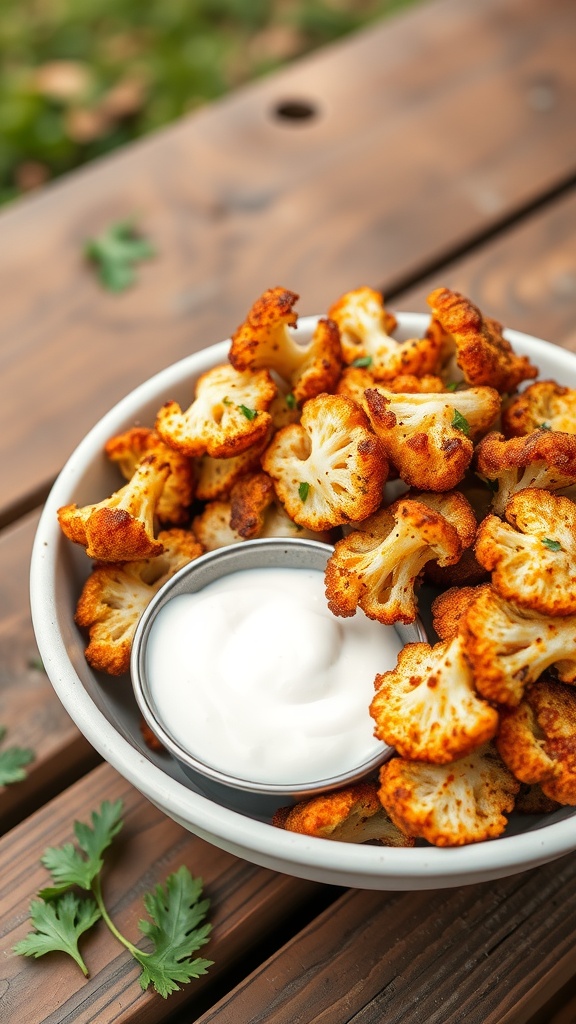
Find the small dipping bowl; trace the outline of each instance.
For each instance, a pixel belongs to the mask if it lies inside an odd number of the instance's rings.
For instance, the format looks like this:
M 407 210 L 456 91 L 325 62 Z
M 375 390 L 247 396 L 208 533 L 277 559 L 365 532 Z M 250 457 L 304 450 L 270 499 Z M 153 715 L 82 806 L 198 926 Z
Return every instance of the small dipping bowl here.
M 353 783 L 377 769 L 394 752 L 390 746 L 375 741 L 376 749 L 357 764 L 342 773 L 300 781 L 264 782 L 245 778 L 210 764 L 191 749 L 187 749 L 166 723 L 155 699 L 148 672 L 149 641 L 158 615 L 167 603 L 181 595 L 197 593 L 216 581 L 242 570 L 282 568 L 324 571 L 333 549 L 331 545 L 313 540 L 265 538 L 243 542 L 214 550 L 190 562 L 175 574 L 156 594 L 141 617 L 134 637 L 131 659 L 131 676 L 136 699 L 144 719 L 162 744 L 179 763 L 190 779 L 197 784 L 199 776 L 205 786 L 224 794 L 227 804 L 241 807 L 243 793 L 266 798 L 270 807 L 278 806 L 281 798 L 288 803 Z M 399 650 L 405 643 L 427 640 L 422 625 L 418 621 L 410 625 L 399 624 L 392 626 L 373 624 L 376 629 L 396 632 L 394 643 Z M 390 653 L 382 643 L 382 664 L 378 671 L 383 672 L 395 666 L 395 656 L 390 664 Z M 194 662 L 194 620 L 192 615 L 189 627 L 190 660 Z M 194 687 L 203 685 L 200 671 L 193 681 L 189 700 L 194 701 Z M 348 620 L 334 617 L 336 622 L 344 623 Z M 369 712 L 366 704 L 366 715 L 369 722 Z M 246 604 L 251 600 L 247 591 Z

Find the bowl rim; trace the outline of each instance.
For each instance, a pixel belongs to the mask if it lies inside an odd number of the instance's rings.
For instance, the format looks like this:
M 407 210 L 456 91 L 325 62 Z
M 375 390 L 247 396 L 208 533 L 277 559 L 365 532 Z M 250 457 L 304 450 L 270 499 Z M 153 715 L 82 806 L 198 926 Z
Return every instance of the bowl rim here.
M 191 831 L 209 842 L 263 866 L 313 880 L 375 889 L 415 889 L 445 887 L 502 877 L 546 863 L 576 849 L 576 830 L 571 817 L 498 839 L 457 847 L 431 847 L 395 848 L 332 842 L 285 831 L 217 803 L 170 776 L 138 750 L 116 729 L 91 698 L 74 668 L 59 630 L 56 587 L 58 550 L 62 539 L 55 511 L 70 500 L 70 495 L 85 469 L 88 456 L 93 457 L 122 421 L 133 416 L 135 409 L 178 384 L 188 375 L 194 378 L 228 356 L 229 338 L 175 362 L 136 387 L 100 418 L 68 457 L 48 496 L 36 530 L 30 568 L 30 600 L 33 626 L 43 663 L 54 690 L 78 728 L 104 759 L 158 808 Z M 547 360 L 556 352 L 564 365 L 572 361 L 576 378 L 576 356 L 567 350 L 525 333 L 508 329 L 504 333 L 520 353 Z M 395 312 L 400 327 L 412 332 L 422 331 L 430 323 L 428 314 Z M 300 329 L 312 329 L 318 316 L 299 318 Z

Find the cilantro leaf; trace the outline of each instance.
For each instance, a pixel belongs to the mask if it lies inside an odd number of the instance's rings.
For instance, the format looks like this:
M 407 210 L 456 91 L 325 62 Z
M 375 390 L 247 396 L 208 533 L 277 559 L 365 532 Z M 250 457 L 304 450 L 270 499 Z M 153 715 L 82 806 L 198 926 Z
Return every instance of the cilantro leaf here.
M 445 386 L 446 391 L 451 392 L 455 392 L 458 386 L 458 384 L 456 381 L 452 381 L 448 383 Z
M 290 392 L 285 395 L 285 401 L 288 408 L 292 410 L 297 408 L 298 404 L 296 399 L 293 393 Z
M 562 544 L 558 541 L 547 538 L 544 538 L 542 541 L 543 545 L 551 551 L 556 552 L 562 550 Z
M 298 490 L 299 496 L 302 502 L 306 502 L 309 492 L 310 486 L 308 482 L 300 482 Z
M 160 885 L 144 896 L 144 903 L 152 922 L 143 919 L 138 924 L 142 933 L 152 941 L 155 950 L 147 954 L 136 947 L 132 947 L 132 953 L 142 966 L 140 982 L 144 990 L 152 983 L 157 992 L 165 998 L 172 992 L 179 990 L 178 982 L 187 982 L 204 974 L 213 962 L 202 958 L 191 959 L 191 955 L 208 941 L 212 925 L 203 922 L 210 904 L 208 899 L 200 900 L 202 892 L 202 881 L 192 877 L 187 868 L 183 866 L 167 878 L 165 888 Z
M 41 899 L 33 900 L 30 905 L 30 917 L 36 932 L 31 932 L 14 946 L 14 953 L 38 958 L 52 951 L 62 951 L 71 956 L 81 969 L 84 975 L 88 977 L 88 970 L 80 954 L 78 943 L 80 936 L 100 919 L 100 911 L 92 898 L 81 899 L 69 891 L 54 902 L 45 902 Z
M 12 746 L 0 751 L 0 786 L 4 786 L 10 784 L 23 780 L 26 776 L 25 768 L 29 763 L 33 761 L 35 756 L 33 750 L 16 746 Z M 0 743 L 6 735 L 6 728 L 0 725 Z
M 552 429 L 550 425 L 546 422 L 543 422 L 539 424 L 537 429 L 549 431 Z
M 149 242 L 138 235 L 133 220 L 126 220 L 112 224 L 99 236 L 86 242 L 84 255 L 97 266 L 101 283 L 109 291 L 120 292 L 132 285 L 136 279 L 134 264 L 155 256 L 155 251 Z
M 249 421 L 253 420 L 257 415 L 257 410 L 250 408 L 243 404 L 239 404 L 238 408 Z
M 363 357 L 359 357 L 352 361 L 351 366 L 358 368 L 367 368 L 371 366 L 373 360 L 371 356 L 365 356 Z
M 452 422 L 452 427 L 459 430 L 467 436 L 471 435 L 470 434 L 470 426 L 468 422 L 464 416 L 456 409 L 454 409 L 453 417 Z
M 74 885 L 86 890 L 91 888 L 92 883 L 103 867 L 102 855 L 122 826 L 122 800 L 112 803 L 104 800 L 98 812 L 92 812 L 92 828 L 84 823 L 74 822 L 74 829 L 80 850 L 76 849 L 72 843 L 67 843 L 60 847 L 48 848 L 40 860 L 50 872 L 56 885 L 43 890 L 39 894 L 44 898 L 50 899 Z

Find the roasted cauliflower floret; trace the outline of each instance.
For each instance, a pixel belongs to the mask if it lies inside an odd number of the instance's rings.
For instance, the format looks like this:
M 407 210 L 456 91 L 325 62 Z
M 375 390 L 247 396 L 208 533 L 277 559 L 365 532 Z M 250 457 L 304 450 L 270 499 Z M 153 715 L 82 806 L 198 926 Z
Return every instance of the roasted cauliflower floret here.
M 403 342 L 396 341 L 390 334 L 396 326 L 396 319 L 386 311 L 381 294 L 370 287 L 361 287 L 345 294 L 330 308 L 328 316 L 339 326 L 344 360 L 348 365 L 359 359 L 366 362 L 374 380 L 390 380 L 400 374 L 410 374 L 421 376 L 432 371 L 438 359 L 438 346 L 431 338 L 413 339 Z
M 274 484 L 271 478 L 264 472 L 256 472 L 243 477 L 233 488 L 230 497 L 230 527 L 244 539 L 250 539 L 261 535 L 264 526 L 266 511 L 275 500 Z
M 437 596 L 433 601 L 431 607 L 433 618 L 433 628 L 441 640 L 451 640 L 457 635 L 460 629 L 460 623 L 470 604 L 480 591 L 480 586 L 455 586 Z M 488 583 L 481 586 L 488 586 Z
M 329 608 L 335 615 L 351 616 L 359 606 L 371 618 L 384 623 L 413 622 L 417 614 L 417 603 L 414 589 L 424 565 L 433 557 L 443 565 L 458 561 L 465 543 L 472 543 L 475 530 L 475 518 L 463 495 L 453 493 L 440 496 L 421 494 L 415 499 L 403 498 L 365 520 L 358 528 L 336 543 L 335 550 L 328 561 L 325 574 L 326 593 Z
M 315 531 L 327 530 L 347 522 L 364 520 L 379 507 L 388 470 L 388 463 L 378 439 L 374 436 L 363 412 L 353 401 L 343 396 L 322 394 L 304 404 L 300 423 L 287 426 L 276 434 L 262 458 L 262 466 L 274 481 L 277 494 L 291 519 L 299 525 Z
M 76 609 L 75 622 L 89 631 L 89 642 L 85 654 L 88 663 L 97 670 L 117 676 L 128 671 L 133 638 L 139 618 L 156 592 L 177 570 L 202 553 L 203 549 L 194 536 L 187 530 L 175 528 L 158 534 L 163 553 L 152 558 L 120 564 L 97 565 L 85 583 Z
M 545 670 L 553 665 L 562 682 L 576 682 L 576 616 L 553 617 L 541 615 L 528 609 L 523 609 L 500 597 L 492 586 L 480 587 L 461 621 L 460 628 L 464 636 L 466 653 L 473 672 L 476 689 L 488 700 L 513 707 L 519 703 L 527 686 L 536 681 Z
M 216 458 L 225 458 L 237 455 L 256 444 L 267 434 L 271 425 L 271 417 L 267 410 L 276 394 L 276 386 L 267 370 L 239 372 L 229 365 L 222 365 L 205 372 L 197 382 L 195 399 L 184 413 L 176 401 L 169 401 L 158 411 L 155 429 L 166 443 L 188 457 L 197 457 L 207 454 Z
M 479 476 L 487 482 L 493 491 L 493 512 L 502 515 L 512 495 L 528 487 L 556 491 L 576 483 L 576 435 L 544 430 L 538 430 L 531 434 L 506 440 L 502 434 L 495 432 L 490 433 L 479 442 L 476 451 L 476 468 Z
M 267 290 L 252 306 L 245 321 L 233 334 L 229 357 L 231 363 L 239 371 L 253 370 L 263 368 L 274 371 L 291 386 L 292 392 L 297 402 L 302 402 L 323 392 L 333 390 L 341 372 L 342 358 L 339 332 L 335 323 L 328 319 L 320 319 L 311 339 L 307 344 L 298 343 L 287 328 L 296 326 L 297 316 L 293 308 L 299 296 L 278 286 Z
M 365 390 L 365 400 L 372 425 L 392 463 L 396 466 L 402 479 L 411 486 L 424 490 L 441 491 L 454 489 L 463 478 L 472 458 L 474 437 L 492 427 L 500 408 L 500 398 L 494 389 L 482 387 L 469 389 L 454 393 L 431 394 L 427 393 L 397 394 L 389 389 L 378 387 Z
M 148 454 L 156 454 L 160 461 L 168 464 L 170 471 L 156 507 L 156 516 L 161 524 L 182 525 L 187 521 L 189 510 L 194 497 L 194 481 L 193 464 L 189 459 L 165 444 L 154 430 L 144 427 L 134 427 L 109 439 L 105 446 L 105 451 L 108 458 L 118 466 L 122 474 L 127 480 L 131 479 L 141 459 Z
M 273 825 L 301 834 L 343 842 L 358 843 L 376 840 L 387 846 L 405 847 L 414 846 L 414 840 L 401 832 L 391 821 L 379 801 L 377 786 L 369 782 L 362 782 L 350 787 L 300 802 L 290 808 L 280 808 L 273 818 Z
M 148 455 L 141 460 L 129 482 L 110 497 L 98 503 L 78 508 L 76 504 L 61 507 L 58 511 L 58 520 L 65 535 L 71 540 L 84 546 L 89 557 L 101 562 L 119 562 L 152 557 L 162 552 L 162 542 L 154 537 L 154 517 L 156 508 L 170 470 L 167 462 L 160 462 L 157 455 Z
M 202 511 L 192 521 L 192 527 L 193 533 L 206 551 L 210 551 L 241 542 L 245 539 L 230 526 L 231 505 L 229 500 L 217 500 L 207 503 Z
M 269 441 L 270 437 L 267 433 L 258 443 L 247 449 L 239 455 L 228 458 L 216 458 L 206 455 L 196 460 L 196 497 L 203 501 L 210 501 L 226 497 L 230 492 L 233 486 L 247 473 L 260 468 L 260 458 Z
M 535 382 L 526 388 L 521 394 L 514 397 L 502 411 L 502 430 L 507 437 L 526 435 L 538 429 L 548 429 L 561 432 L 576 433 L 576 389 L 564 387 L 554 381 L 549 380 Z
M 376 677 L 375 684 L 377 691 L 369 710 L 375 722 L 375 734 L 405 758 L 443 764 L 459 759 L 495 736 L 498 725 L 498 712 L 475 692 L 471 673 L 464 655 L 461 635 L 432 647 L 426 643 L 407 644 L 399 654 L 396 668 Z
M 426 298 L 432 310 L 433 319 L 429 333 L 431 337 L 440 341 L 445 346 L 447 337 L 456 349 L 456 361 L 468 383 L 476 386 L 487 385 L 502 393 L 511 393 L 522 381 L 536 377 L 538 372 L 526 356 L 518 356 L 503 335 L 502 325 L 492 318 L 485 317 L 473 303 L 459 293 L 445 288 L 437 288 Z
M 481 564 L 492 573 L 492 585 L 503 598 L 546 615 L 561 616 L 576 614 L 576 504 L 566 497 L 560 497 L 540 489 L 525 489 L 514 495 L 505 508 L 505 523 L 495 515 L 488 516 L 480 525 L 475 547 L 476 556 Z
M 548 679 L 542 679 L 529 688 L 519 706 L 504 713 L 497 743 L 501 757 L 517 779 L 525 783 L 540 784 L 543 794 L 561 805 L 576 805 L 576 689 Z
M 495 838 L 503 832 L 507 824 L 506 815 L 512 811 L 519 783 L 505 766 L 490 743 L 464 757 L 447 765 L 439 765 L 394 758 L 381 768 L 379 797 L 389 816 L 402 832 L 441 847 L 458 846 Z

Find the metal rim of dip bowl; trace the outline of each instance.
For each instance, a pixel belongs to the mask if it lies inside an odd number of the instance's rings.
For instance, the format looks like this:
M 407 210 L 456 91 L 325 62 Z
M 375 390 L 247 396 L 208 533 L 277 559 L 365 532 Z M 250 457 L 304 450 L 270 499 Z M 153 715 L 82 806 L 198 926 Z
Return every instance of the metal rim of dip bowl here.
M 278 567 L 324 570 L 333 548 L 330 544 L 309 539 L 291 538 L 260 538 L 239 543 L 208 552 L 184 566 L 158 591 L 140 618 L 133 641 L 130 670 L 135 697 L 143 717 L 162 744 L 181 765 L 184 771 L 194 778 L 197 774 L 220 785 L 248 793 L 302 798 L 338 788 L 357 781 L 376 769 L 393 755 L 393 748 L 383 743 L 380 751 L 354 768 L 337 775 L 304 783 L 262 783 L 233 776 L 197 758 L 180 744 L 166 728 L 158 715 L 150 689 L 146 668 L 147 645 L 151 629 L 158 613 L 173 597 L 199 591 L 217 579 L 244 569 Z M 420 620 L 412 624 L 407 625 L 400 623 L 382 629 L 395 629 L 402 644 L 427 640 Z

